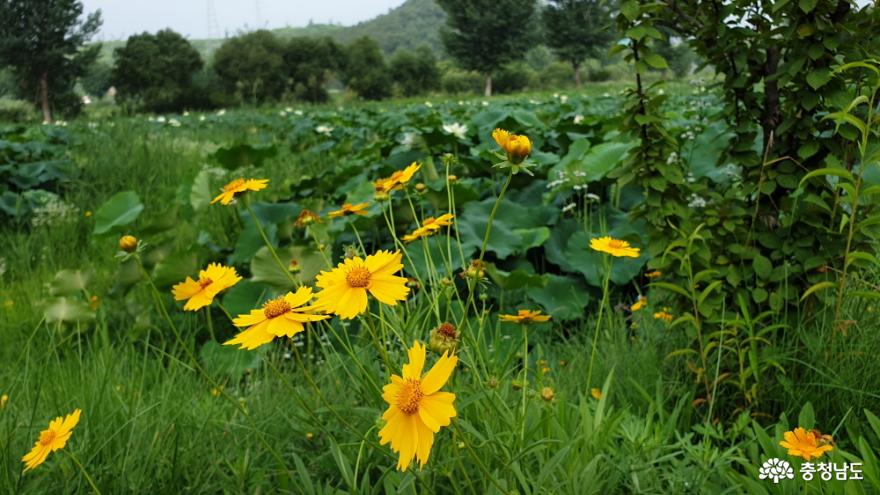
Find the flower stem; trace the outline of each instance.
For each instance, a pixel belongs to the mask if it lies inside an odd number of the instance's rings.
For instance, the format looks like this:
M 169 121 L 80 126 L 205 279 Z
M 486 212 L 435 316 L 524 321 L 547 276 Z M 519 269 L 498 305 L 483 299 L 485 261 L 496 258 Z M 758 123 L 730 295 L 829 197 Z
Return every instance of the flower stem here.
M 250 206 L 249 201 L 245 200 L 244 203 L 246 209 L 249 213 L 268 250 L 282 271 L 290 281 L 293 286 L 299 286 L 299 284 L 290 272 L 289 267 L 282 262 L 272 244 L 269 240 L 258 218 Z
M 608 297 L 610 274 L 611 276 L 612 263 L 607 254 L 604 258 L 604 263 L 606 271 L 603 287 L 603 296 L 600 305 L 599 312 L 597 316 L 588 370 L 587 386 L 592 386 L 592 377 L 595 354 L 596 353 L 598 337 L 604 310 Z
M 73 461 L 77 466 L 91 487 L 93 491 L 96 495 L 101 495 L 101 492 L 97 486 L 94 480 L 76 456 L 68 450 L 63 450 Z

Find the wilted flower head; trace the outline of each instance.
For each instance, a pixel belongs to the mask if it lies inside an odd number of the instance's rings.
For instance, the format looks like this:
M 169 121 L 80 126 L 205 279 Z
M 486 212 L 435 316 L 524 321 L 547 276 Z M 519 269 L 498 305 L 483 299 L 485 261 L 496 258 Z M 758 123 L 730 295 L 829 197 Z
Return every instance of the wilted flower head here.
M 445 322 L 432 330 L 430 334 L 429 344 L 429 348 L 433 351 L 439 354 L 448 353 L 453 354 L 457 349 L 459 342 L 459 334 L 453 324 Z

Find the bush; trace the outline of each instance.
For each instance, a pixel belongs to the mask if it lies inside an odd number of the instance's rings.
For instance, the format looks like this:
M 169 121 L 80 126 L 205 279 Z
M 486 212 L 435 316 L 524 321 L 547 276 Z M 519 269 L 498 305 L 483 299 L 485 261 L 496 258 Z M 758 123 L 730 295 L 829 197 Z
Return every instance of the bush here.
M 453 66 L 448 66 L 444 69 L 441 69 L 441 77 L 440 82 L 441 88 L 444 92 L 453 94 L 472 93 L 481 94 L 483 89 L 484 80 L 483 76 L 476 72 L 463 70 Z
M 572 86 L 574 79 L 573 69 L 571 64 L 559 61 L 555 61 L 542 70 L 537 73 L 539 83 L 542 88 L 555 89 L 564 88 Z
M 303 37 L 296 37 L 289 40 L 284 50 L 284 60 L 288 84 L 288 91 L 293 98 L 316 103 L 326 101 L 328 96 L 325 86 L 330 72 L 343 68 L 345 61 L 345 54 L 340 46 L 330 38 L 319 39 Z
M 363 37 L 356 40 L 348 47 L 347 60 L 343 76 L 343 80 L 349 88 L 362 98 L 372 100 L 379 100 L 390 96 L 392 81 L 383 55 L 377 43 L 372 38 Z
M 428 46 L 422 46 L 414 52 L 407 50 L 398 50 L 391 62 L 391 73 L 399 93 L 405 96 L 413 96 L 433 91 L 440 87 L 440 75 L 433 52 Z
M 536 72 L 531 69 L 524 62 L 516 62 L 505 66 L 494 75 L 493 80 L 493 89 L 498 93 L 511 93 L 523 90 L 527 88 L 533 88 L 539 86 L 539 79 Z
M 0 97 L 0 122 L 11 123 L 24 123 L 33 122 L 38 120 L 38 114 L 33 105 L 25 101 L 4 97 Z
M 176 32 L 166 29 L 154 34 L 145 33 L 129 37 L 124 47 L 115 49 L 115 62 L 112 75 L 112 81 L 117 90 L 118 101 L 153 111 L 178 111 L 185 107 L 187 99 L 192 90 L 192 77 L 202 68 L 203 63 L 199 54 L 186 39 Z
M 268 101 L 277 101 L 285 91 L 286 83 L 286 74 L 283 45 L 270 31 L 260 30 L 230 39 L 224 42 L 214 54 L 213 68 L 226 92 L 235 100 L 253 103 L 260 103 Z

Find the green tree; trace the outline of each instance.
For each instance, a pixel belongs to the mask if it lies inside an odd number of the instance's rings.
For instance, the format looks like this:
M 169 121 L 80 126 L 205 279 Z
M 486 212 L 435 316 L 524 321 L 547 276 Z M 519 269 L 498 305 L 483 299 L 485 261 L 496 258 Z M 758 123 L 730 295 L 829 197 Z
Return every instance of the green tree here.
M 399 50 L 391 60 L 391 74 L 401 93 L 406 96 L 413 96 L 436 90 L 440 85 L 440 74 L 434 54 L 430 47 L 423 45 L 414 52 L 407 50 Z
M 10 66 L 24 96 L 35 99 L 39 104 L 45 121 L 52 122 L 53 108 L 73 112 L 79 109 L 80 101 L 73 91 L 76 82 L 97 58 L 100 46 L 83 47 L 97 31 L 101 24 L 100 11 L 93 12 L 83 19 L 83 4 L 77 0 L 0 0 L 0 63 Z
M 525 52 L 533 45 L 535 29 L 533 20 L 537 11 L 535 0 L 437 0 L 447 15 L 447 27 L 441 31 L 441 37 L 446 50 L 464 69 L 477 71 L 485 76 L 485 96 L 492 96 L 492 74 L 509 62 L 523 59 Z
M 606 48 L 614 37 L 613 22 L 609 6 L 605 0 L 549 0 L 542 13 L 542 18 L 546 42 L 553 50 L 558 58 L 571 64 L 574 71 L 575 83 L 577 87 L 581 87 L 580 66 L 586 58 L 597 54 Z
M 143 108 L 155 111 L 177 110 L 185 106 L 192 89 L 193 76 L 202 68 L 203 62 L 198 52 L 184 37 L 167 28 L 154 34 L 146 33 L 130 36 L 124 46 L 115 50 L 115 62 L 111 79 L 118 91 L 117 96 L 121 102 L 130 102 Z
M 261 30 L 232 38 L 222 44 L 214 54 L 213 68 L 227 91 L 242 100 L 258 103 L 280 99 L 287 86 L 284 57 L 284 45 L 268 30 Z
M 343 82 L 361 97 L 367 99 L 376 100 L 385 98 L 389 96 L 392 83 L 388 68 L 378 44 L 372 38 L 364 37 L 355 40 L 347 49 L 347 59 L 343 73 Z
M 294 37 L 287 42 L 283 57 L 290 91 L 295 98 L 313 102 L 321 102 L 326 101 L 328 97 L 325 87 L 329 73 L 343 68 L 345 57 L 343 49 L 329 37 L 322 38 Z

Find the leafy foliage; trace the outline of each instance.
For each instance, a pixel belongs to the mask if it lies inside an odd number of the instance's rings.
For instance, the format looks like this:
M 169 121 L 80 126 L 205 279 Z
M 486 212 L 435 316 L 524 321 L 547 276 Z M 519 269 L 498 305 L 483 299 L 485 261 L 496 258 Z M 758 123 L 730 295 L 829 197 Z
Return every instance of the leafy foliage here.
M 378 100 L 390 96 L 391 78 L 383 55 L 377 43 L 370 38 L 363 37 L 351 43 L 347 48 L 347 59 L 343 71 L 343 80 L 349 88 L 363 98 L 370 100 Z
M 580 87 L 580 66 L 588 56 L 594 56 L 605 49 L 613 37 L 611 12 L 607 3 L 603 0 L 551 0 L 543 9 L 541 16 L 544 27 L 544 35 L 546 42 L 554 51 L 558 58 L 571 64 L 576 78 L 576 84 Z
M 215 53 L 211 65 L 228 93 L 236 95 L 238 99 L 252 103 L 278 100 L 284 92 L 286 84 L 284 52 L 283 45 L 272 33 L 266 30 L 259 30 L 228 39 Z

